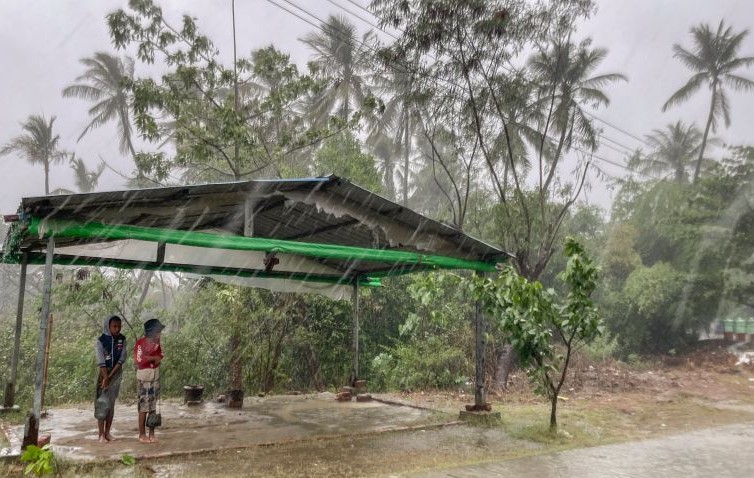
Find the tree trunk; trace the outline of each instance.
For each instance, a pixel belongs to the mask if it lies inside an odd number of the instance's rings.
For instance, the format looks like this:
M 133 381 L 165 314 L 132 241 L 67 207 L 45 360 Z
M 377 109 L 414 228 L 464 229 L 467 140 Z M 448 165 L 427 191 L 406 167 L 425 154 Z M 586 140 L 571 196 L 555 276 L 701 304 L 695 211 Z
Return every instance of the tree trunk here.
M 148 293 L 154 273 L 154 271 L 144 271 L 144 285 L 138 302 L 136 307 L 136 311 L 140 313 L 144 302 L 148 294 Z
M 712 97 L 708 117 L 706 125 L 698 158 L 696 163 L 694 175 L 693 180 L 693 184 L 697 181 L 699 176 L 704 153 L 705 150 L 709 132 L 713 118 L 714 110 L 714 103 L 717 85 L 713 82 L 712 92 L 713 90 Z
M 558 396 L 556 392 L 552 397 L 551 402 L 550 428 L 551 431 L 555 431 L 557 428 L 557 421 L 556 417 L 557 405 Z
M 308 357 L 307 363 L 310 373 L 310 383 L 317 391 L 321 391 L 325 390 L 324 382 L 322 378 L 321 365 L 314 349 L 309 343 L 305 345 Z
M 49 195 L 49 161 L 45 161 L 44 166 L 45 186 L 45 195 Z
M 493 387 L 499 390 L 503 390 L 507 389 L 507 385 L 510 373 L 515 368 L 518 358 L 516 353 L 511 344 L 506 344 L 500 349 L 495 351 L 495 355 L 496 361 L 495 366 L 496 370 L 493 376 Z
M 406 107 L 404 110 L 404 167 L 403 186 L 404 196 L 403 205 L 407 207 L 408 205 L 408 183 L 409 169 L 410 147 L 410 136 L 409 132 L 410 126 L 410 115 L 408 110 Z
M 242 390 L 242 376 L 240 352 L 240 339 L 238 334 L 234 333 L 230 338 L 229 344 L 230 352 L 229 381 L 229 386 L 231 390 Z

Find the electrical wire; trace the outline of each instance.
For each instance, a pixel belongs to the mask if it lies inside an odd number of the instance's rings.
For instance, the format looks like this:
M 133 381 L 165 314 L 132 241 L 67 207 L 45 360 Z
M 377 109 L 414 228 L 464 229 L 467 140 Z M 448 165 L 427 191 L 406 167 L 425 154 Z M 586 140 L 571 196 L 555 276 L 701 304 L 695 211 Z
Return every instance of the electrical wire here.
M 329 33 L 321 26 L 327 23 L 321 18 L 290 0 L 280 0 L 321 23 L 318 25 L 273 0 L 265 0 L 269 3 L 290 14 L 325 33 Z M 436 80 L 435 84 L 439 89 L 440 85 L 436 82 L 441 81 L 457 88 L 462 88 L 461 86 L 445 78 L 435 76 L 414 70 L 396 60 L 391 61 L 401 66 L 407 71 Z M 647 175 L 634 170 L 625 165 L 610 160 L 598 155 L 593 152 L 589 152 L 577 147 L 570 148 L 585 154 L 590 155 L 596 159 L 620 168 L 646 176 Z M 598 132 L 596 135 L 601 138 L 606 138 L 611 142 L 623 148 L 627 151 L 632 151 L 631 148 Z M 359 40 L 354 38 L 353 40 L 369 51 L 376 52 L 376 47 L 369 46 Z M 584 111 L 584 113 L 616 129 L 618 128 L 597 117 L 588 111 Z M 350 39 L 345 32 L 339 31 L 342 36 L 335 34 L 341 40 Z M 332 1 L 328 0 L 334 5 L 349 13 L 350 12 Z M 614 148 L 610 148 L 621 154 L 626 154 Z M 389 33 L 380 28 L 377 28 L 385 33 Z M 363 10 L 365 8 L 358 6 Z
M 651 146 L 646 141 L 638 136 L 631 133 L 605 120 L 593 113 L 586 111 L 584 111 L 587 115 L 613 129 L 633 139 L 646 146 Z M 344 0 L 372 16 L 374 18 L 379 21 L 379 19 L 373 12 L 359 4 L 353 0 Z M 389 35 L 397 40 L 397 37 L 371 22 L 364 19 L 360 16 L 352 14 L 357 18 L 377 29 Z M 338 5 L 331 0 L 327 1 L 345 11 L 350 13 L 350 11 Z M 511 69 L 504 65 L 499 66 L 510 73 L 513 73 Z M 406 32 L 398 28 L 401 33 L 405 33 Z M 625 147 L 630 150 L 632 148 Z

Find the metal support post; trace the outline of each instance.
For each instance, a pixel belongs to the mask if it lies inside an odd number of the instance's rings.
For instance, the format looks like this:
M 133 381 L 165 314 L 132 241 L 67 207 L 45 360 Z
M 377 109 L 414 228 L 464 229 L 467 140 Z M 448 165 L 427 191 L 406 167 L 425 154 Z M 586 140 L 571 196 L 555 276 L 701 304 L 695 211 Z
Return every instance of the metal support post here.
M 15 396 L 18 366 L 20 353 L 20 349 L 25 293 L 28 258 L 28 251 L 22 252 L 21 271 L 19 282 L 19 289 L 16 320 L 14 338 L 14 344 L 10 362 L 9 379 L 6 385 L 5 391 L 3 409 L 13 409 L 15 402 Z
M 38 340 L 38 350 L 37 354 L 32 411 L 27 418 L 23 443 L 23 447 L 37 443 L 28 443 L 33 439 L 35 442 L 38 435 L 42 404 L 44 378 L 45 356 L 45 350 L 49 332 L 49 322 L 51 302 L 52 276 L 52 265 L 55 245 L 53 237 L 49 237 L 47 242 L 46 259 L 44 273 L 44 285 L 43 290 L 42 305 L 40 313 L 40 330 Z

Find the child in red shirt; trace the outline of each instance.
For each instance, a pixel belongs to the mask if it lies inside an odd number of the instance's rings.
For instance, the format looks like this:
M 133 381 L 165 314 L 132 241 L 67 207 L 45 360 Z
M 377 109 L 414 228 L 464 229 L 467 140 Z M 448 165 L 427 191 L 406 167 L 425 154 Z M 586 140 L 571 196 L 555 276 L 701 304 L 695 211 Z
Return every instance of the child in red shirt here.
M 159 366 L 163 358 L 163 354 L 160 344 L 160 338 L 164 325 L 156 319 L 151 319 L 145 322 L 145 335 L 136 342 L 134 349 L 134 361 L 137 367 L 138 399 L 139 441 L 143 443 L 152 443 L 157 442 L 154 427 L 149 427 L 149 435 L 146 434 L 146 422 L 147 414 L 155 413 L 160 388 L 159 379 Z

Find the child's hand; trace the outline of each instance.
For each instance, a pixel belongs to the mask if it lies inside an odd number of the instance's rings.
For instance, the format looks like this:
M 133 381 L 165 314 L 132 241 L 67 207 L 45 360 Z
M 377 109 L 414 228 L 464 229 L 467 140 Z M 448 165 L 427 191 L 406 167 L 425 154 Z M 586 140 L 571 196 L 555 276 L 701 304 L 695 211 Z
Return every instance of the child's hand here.
M 161 363 L 162 357 L 158 356 L 156 356 L 155 355 L 154 360 L 155 365 L 159 365 Z
M 107 389 L 108 385 L 109 385 L 107 376 L 104 378 L 103 378 L 101 386 L 102 390 L 103 390 Z

